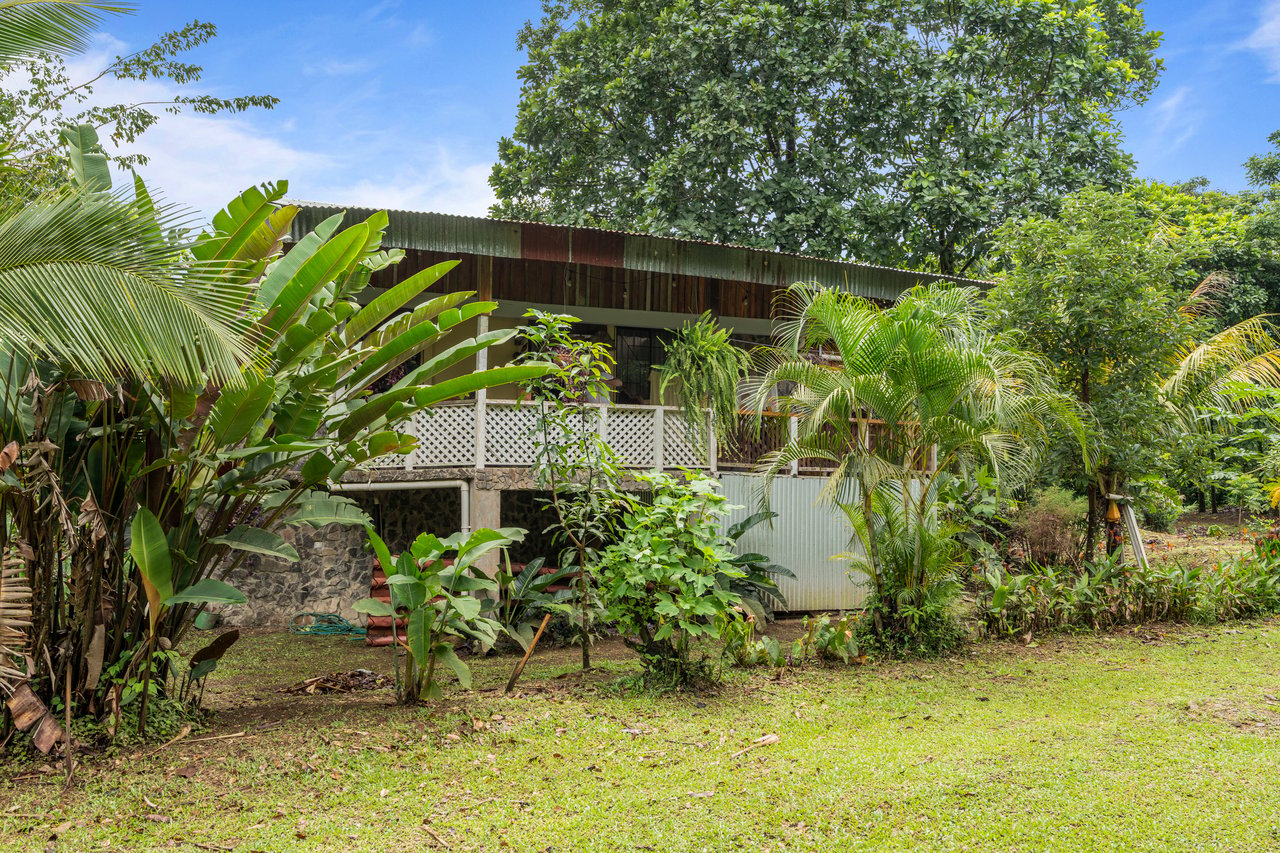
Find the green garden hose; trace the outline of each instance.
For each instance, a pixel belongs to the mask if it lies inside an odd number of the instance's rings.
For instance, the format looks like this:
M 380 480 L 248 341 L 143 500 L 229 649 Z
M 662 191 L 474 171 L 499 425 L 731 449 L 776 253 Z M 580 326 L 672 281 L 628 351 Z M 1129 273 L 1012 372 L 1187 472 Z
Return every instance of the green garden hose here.
M 363 638 L 366 634 L 366 629 L 358 626 L 336 613 L 298 612 L 291 620 L 288 631 L 292 634 L 326 636 L 347 636 L 353 638 Z M 312 624 L 300 624 L 309 616 L 312 620 Z

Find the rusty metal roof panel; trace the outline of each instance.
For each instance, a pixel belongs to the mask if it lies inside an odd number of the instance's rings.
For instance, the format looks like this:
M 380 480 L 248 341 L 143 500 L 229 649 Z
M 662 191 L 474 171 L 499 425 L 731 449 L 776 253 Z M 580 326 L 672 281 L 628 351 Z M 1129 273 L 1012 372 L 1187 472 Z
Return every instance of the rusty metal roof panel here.
M 941 280 L 986 287 L 989 282 L 795 254 L 630 232 L 412 211 L 390 210 L 385 246 L 500 257 L 558 261 L 783 286 L 798 282 L 816 282 L 877 300 L 890 301 L 915 284 Z M 333 214 L 347 212 L 347 224 L 369 217 L 376 209 L 291 200 L 301 209 L 292 226 L 295 240 Z

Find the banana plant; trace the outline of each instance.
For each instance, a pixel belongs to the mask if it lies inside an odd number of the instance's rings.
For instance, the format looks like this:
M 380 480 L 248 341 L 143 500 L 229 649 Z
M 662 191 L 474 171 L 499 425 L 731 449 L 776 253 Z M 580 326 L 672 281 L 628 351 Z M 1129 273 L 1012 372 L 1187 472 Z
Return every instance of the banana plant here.
M 497 594 L 499 584 L 475 569 L 477 560 L 484 554 L 522 540 L 526 531 L 514 528 L 480 529 L 470 533 L 458 533 L 443 539 L 427 533 L 418 537 L 408 550 L 393 560 L 384 541 L 368 526 L 368 538 L 382 565 L 386 567 L 391 602 L 367 598 L 356 603 L 355 610 L 374 617 L 405 617 L 406 625 L 404 644 L 408 654 L 404 681 L 397 680 L 398 697 L 403 704 L 424 698 L 439 699 L 443 694 L 435 671 L 438 662 L 452 670 L 463 688 L 471 688 L 470 670 L 457 654 L 451 638 L 473 639 L 486 648 L 493 646 L 503 625 L 481 614 L 485 604 L 477 594 Z M 402 643 L 397 635 L 395 645 Z
M 538 557 L 516 572 L 509 561 L 494 574 L 499 593 L 496 598 L 488 599 L 489 609 L 507 635 L 525 651 L 532 646 L 540 619 L 545 613 L 556 613 L 569 617 L 573 611 L 570 601 L 574 596 L 572 585 L 577 576 L 577 567 L 569 566 L 550 569 L 545 568 L 545 557 Z
M 440 373 L 515 333 L 470 334 L 471 321 L 497 307 L 467 292 L 430 296 L 427 290 L 456 264 L 450 261 L 416 273 L 391 289 L 365 294 L 374 273 L 402 260 L 403 252 L 382 249 L 386 213 L 343 226 L 343 216 L 332 217 L 284 249 L 297 208 L 280 202 L 288 188 L 284 182 L 248 189 L 214 217 L 212 227 L 190 240 L 177 236 L 204 284 L 213 278 L 243 298 L 239 309 L 246 366 L 231 382 L 210 371 L 197 385 L 171 375 L 124 372 L 112 381 L 12 350 L 0 352 L 0 438 L 17 444 L 17 459 L 0 477 L 0 504 L 12 525 L 5 543 L 26 550 L 33 594 L 31 679 L 51 699 L 54 672 L 61 679 L 70 664 L 73 705 L 85 708 L 107 688 L 98 678 L 103 663 L 134 653 L 130 677 L 149 679 L 150 656 L 142 648 L 181 638 L 194 611 L 209 604 L 244 600 L 224 579 L 251 554 L 297 561 L 298 554 L 279 533 L 283 526 L 368 523 L 359 506 L 327 489 L 346 472 L 377 457 L 411 452 L 416 442 L 404 426 L 418 411 L 485 388 L 534 379 L 547 373 L 549 364 L 501 366 L 440 381 Z M 419 355 L 423 361 L 388 388 L 378 381 Z M 153 207 L 145 186 L 137 181 L 134 205 L 142 217 Z M 55 594 L 66 581 L 76 596 Z

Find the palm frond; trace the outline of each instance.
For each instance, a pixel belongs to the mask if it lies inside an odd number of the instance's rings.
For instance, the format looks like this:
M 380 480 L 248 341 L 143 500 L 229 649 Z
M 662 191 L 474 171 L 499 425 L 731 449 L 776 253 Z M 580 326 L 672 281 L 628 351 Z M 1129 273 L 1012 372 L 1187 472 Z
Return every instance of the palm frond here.
M 87 47 L 88 39 L 96 29 L 105 14 L 122 14 L 132 12 L 135 7 L 133 3 L 101 3 L 78 0 L 0 0 L 0 63 L 7 63 L 46 52 L 67 54 L 81 52 Z
M 253 295 L 249 283 L 230 283 L 214 268 L 188 259 L 182 246 L 164 236 L 187 221 L 184 212 L 172 206 L 156 207 L 121 195 L 66 193 L 34 202 L 0 223 L 0 337 L 7 347 L 33 357 L 49 359 L 88 377 L 107 381 L 125 372 L 201 386 L 209 376 L 226 384 L 238 384 L 242 366 L 252 358 L 253 347 L 244 310 Z
M 1241 384 L 1264 388 L 1280 388 L 1280 347 L 1275 328 L 1267 315 L 1259 315 L 1227 328 L 1203 341 L 1192 341 L 1181 350 L 1170 374 L 1165 380 L 1161 389 L 1167 407 L 1177 415 L 1185 426 L 1191 427 L 1196 420 L 1194 413 L 1199 406 L 1214 405 L 1226 408 L 1240 408 L 1248 404 L 1240 395 L 1227 393 L 1232 386 Z

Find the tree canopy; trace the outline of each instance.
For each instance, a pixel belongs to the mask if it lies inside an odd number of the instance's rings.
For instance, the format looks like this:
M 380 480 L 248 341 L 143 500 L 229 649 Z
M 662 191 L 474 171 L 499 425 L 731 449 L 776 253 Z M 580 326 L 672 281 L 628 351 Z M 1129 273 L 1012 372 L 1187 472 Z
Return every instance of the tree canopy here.
M 1140 5 L 1110 0 L 789 0 L 783 3 L 754 0 L 544 0 L 544 18 L 523 28 L 517 43 L 528 53 L 514 133 L 499 143 L 499 158 L 490 180 L 498 197 L 494 215 L 630 229 L 812 254 L 963 272 L 980 256 L 992 230 L 1013 213 L 1048 210 L 1060 195 L 1089 184 L 1117 185 L 1130 175 L 1133 160 L 1122 151 L 1113 112 L 1146 99 L 1162 66 L 1154 54 L 1160 36 L 1147 30 Z

